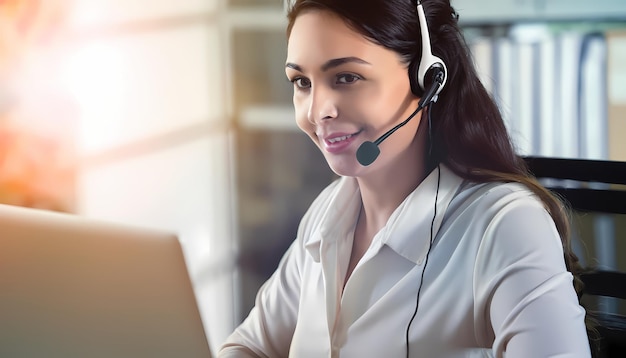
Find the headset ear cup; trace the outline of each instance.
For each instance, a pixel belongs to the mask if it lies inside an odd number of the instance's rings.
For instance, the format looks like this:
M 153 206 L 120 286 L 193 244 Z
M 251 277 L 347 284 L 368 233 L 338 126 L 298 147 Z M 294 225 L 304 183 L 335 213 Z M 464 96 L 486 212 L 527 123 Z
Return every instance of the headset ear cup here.
M 412 92 L 416 97 L 420 97 L 424 94 L 424 90 L 420 87 L 418 78 L 419 64 L 414 60 L 409 64 L 408 69 L 408 74 L 410 83 L 410 87 Z
M 430 66 L 428 70 L 427 69 L 424 75 L 423 82 L 425 88 L 430 88 L 430 86 L 434 84 L 436 72 L 437 68 L 444 69 L 444 78 L 445 76 L 445 67 L 441 66 Z

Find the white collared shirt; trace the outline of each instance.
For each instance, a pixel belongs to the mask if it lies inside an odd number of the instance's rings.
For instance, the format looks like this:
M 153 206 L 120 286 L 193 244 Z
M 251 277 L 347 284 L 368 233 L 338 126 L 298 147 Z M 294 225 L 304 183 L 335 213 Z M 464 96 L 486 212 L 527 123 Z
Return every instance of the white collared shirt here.
M 217 357 L 405 357 L 407 327 L 415 310 L 420 283 L 419 308 L 409 330 L 410 357 L 504 357 L 510 358 L 569 357 L 591 357 L 584 322 L 585 310 L 580 306 L 572 284 L 572 277 L 565 267 L 561 242 L 553 222 L 540 201 L 523 185 L 511 183 L 472 184 L 464 181 L 443 165 L 431 173 L 397 208 L 377 235 L 343 287 L 350 255 L 354 230 L 361 203 L 360 193 L 355 179 L 344 177 L 334 182 L 319 195 L 303 218 L 296 239 L 284 256 L 277 270 L 258 292 L 255 306 L 248 317 L 225 342 Z M 432 229 L 434 235 L 433 246 L 428 253 Z

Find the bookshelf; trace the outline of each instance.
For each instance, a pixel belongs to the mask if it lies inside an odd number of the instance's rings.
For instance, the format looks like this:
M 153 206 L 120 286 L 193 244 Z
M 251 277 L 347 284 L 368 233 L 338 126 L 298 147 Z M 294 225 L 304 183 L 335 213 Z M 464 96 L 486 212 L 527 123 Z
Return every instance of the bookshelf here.
M 606 21 L 623 20 L 626 16 L 626 2 L 618 0 L 587 1 L 581 0 L 456 0 L 451 0 L 452 4 L 460 15 L 460 22 L 467 25 L 476 25 L 546 21 Z

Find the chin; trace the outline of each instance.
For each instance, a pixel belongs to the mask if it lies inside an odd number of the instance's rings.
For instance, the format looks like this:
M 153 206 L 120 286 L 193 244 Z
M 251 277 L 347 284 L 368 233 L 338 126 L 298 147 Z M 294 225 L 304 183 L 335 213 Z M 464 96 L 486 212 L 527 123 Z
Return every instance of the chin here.
M 360 173 L 363 168 L 357 161 L 356 157 L 352 158 L 330 158 L 326 157 L 327 163 L 332 171 L 336 174 L 340 176 L 344 176 L 355 177 Z

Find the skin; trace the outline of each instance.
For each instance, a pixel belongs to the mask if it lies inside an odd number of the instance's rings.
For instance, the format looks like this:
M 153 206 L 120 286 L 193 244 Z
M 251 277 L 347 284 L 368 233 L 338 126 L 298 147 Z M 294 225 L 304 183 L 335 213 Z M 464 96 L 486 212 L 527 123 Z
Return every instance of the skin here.
M 356 160 L 356 152 L 361 143 L 374 140 L 410 115 L 417 108 L 419 99 L 412 94 L 406 65 L 397 53 L 372 42 L 346 25 L 342 19 L 330 12 L 322 10 L 310 10 L 299 15 L 294 24 L 288 42 L 288 51 L 286 65 L 286 75 L 294 85 L 293 100 L 297 125 L 305 132 L 320 149 L 332 170 L 339 175 L 356 177 L 361 192 L 362 208 L 355 230 L 352 253 L 346 277 L 346 281 L 369 246 L 374 236 L 386 223 L 393 212 L 409 193 L 413 191 L 425 177 L 423 154 L 426 141 L 427 125 L 426 121 L 421 125 L 421 113 L 417 114 L 409 123 L 397 131 L 379 146 L 381 153 L 373 164 L 364 167 Z

